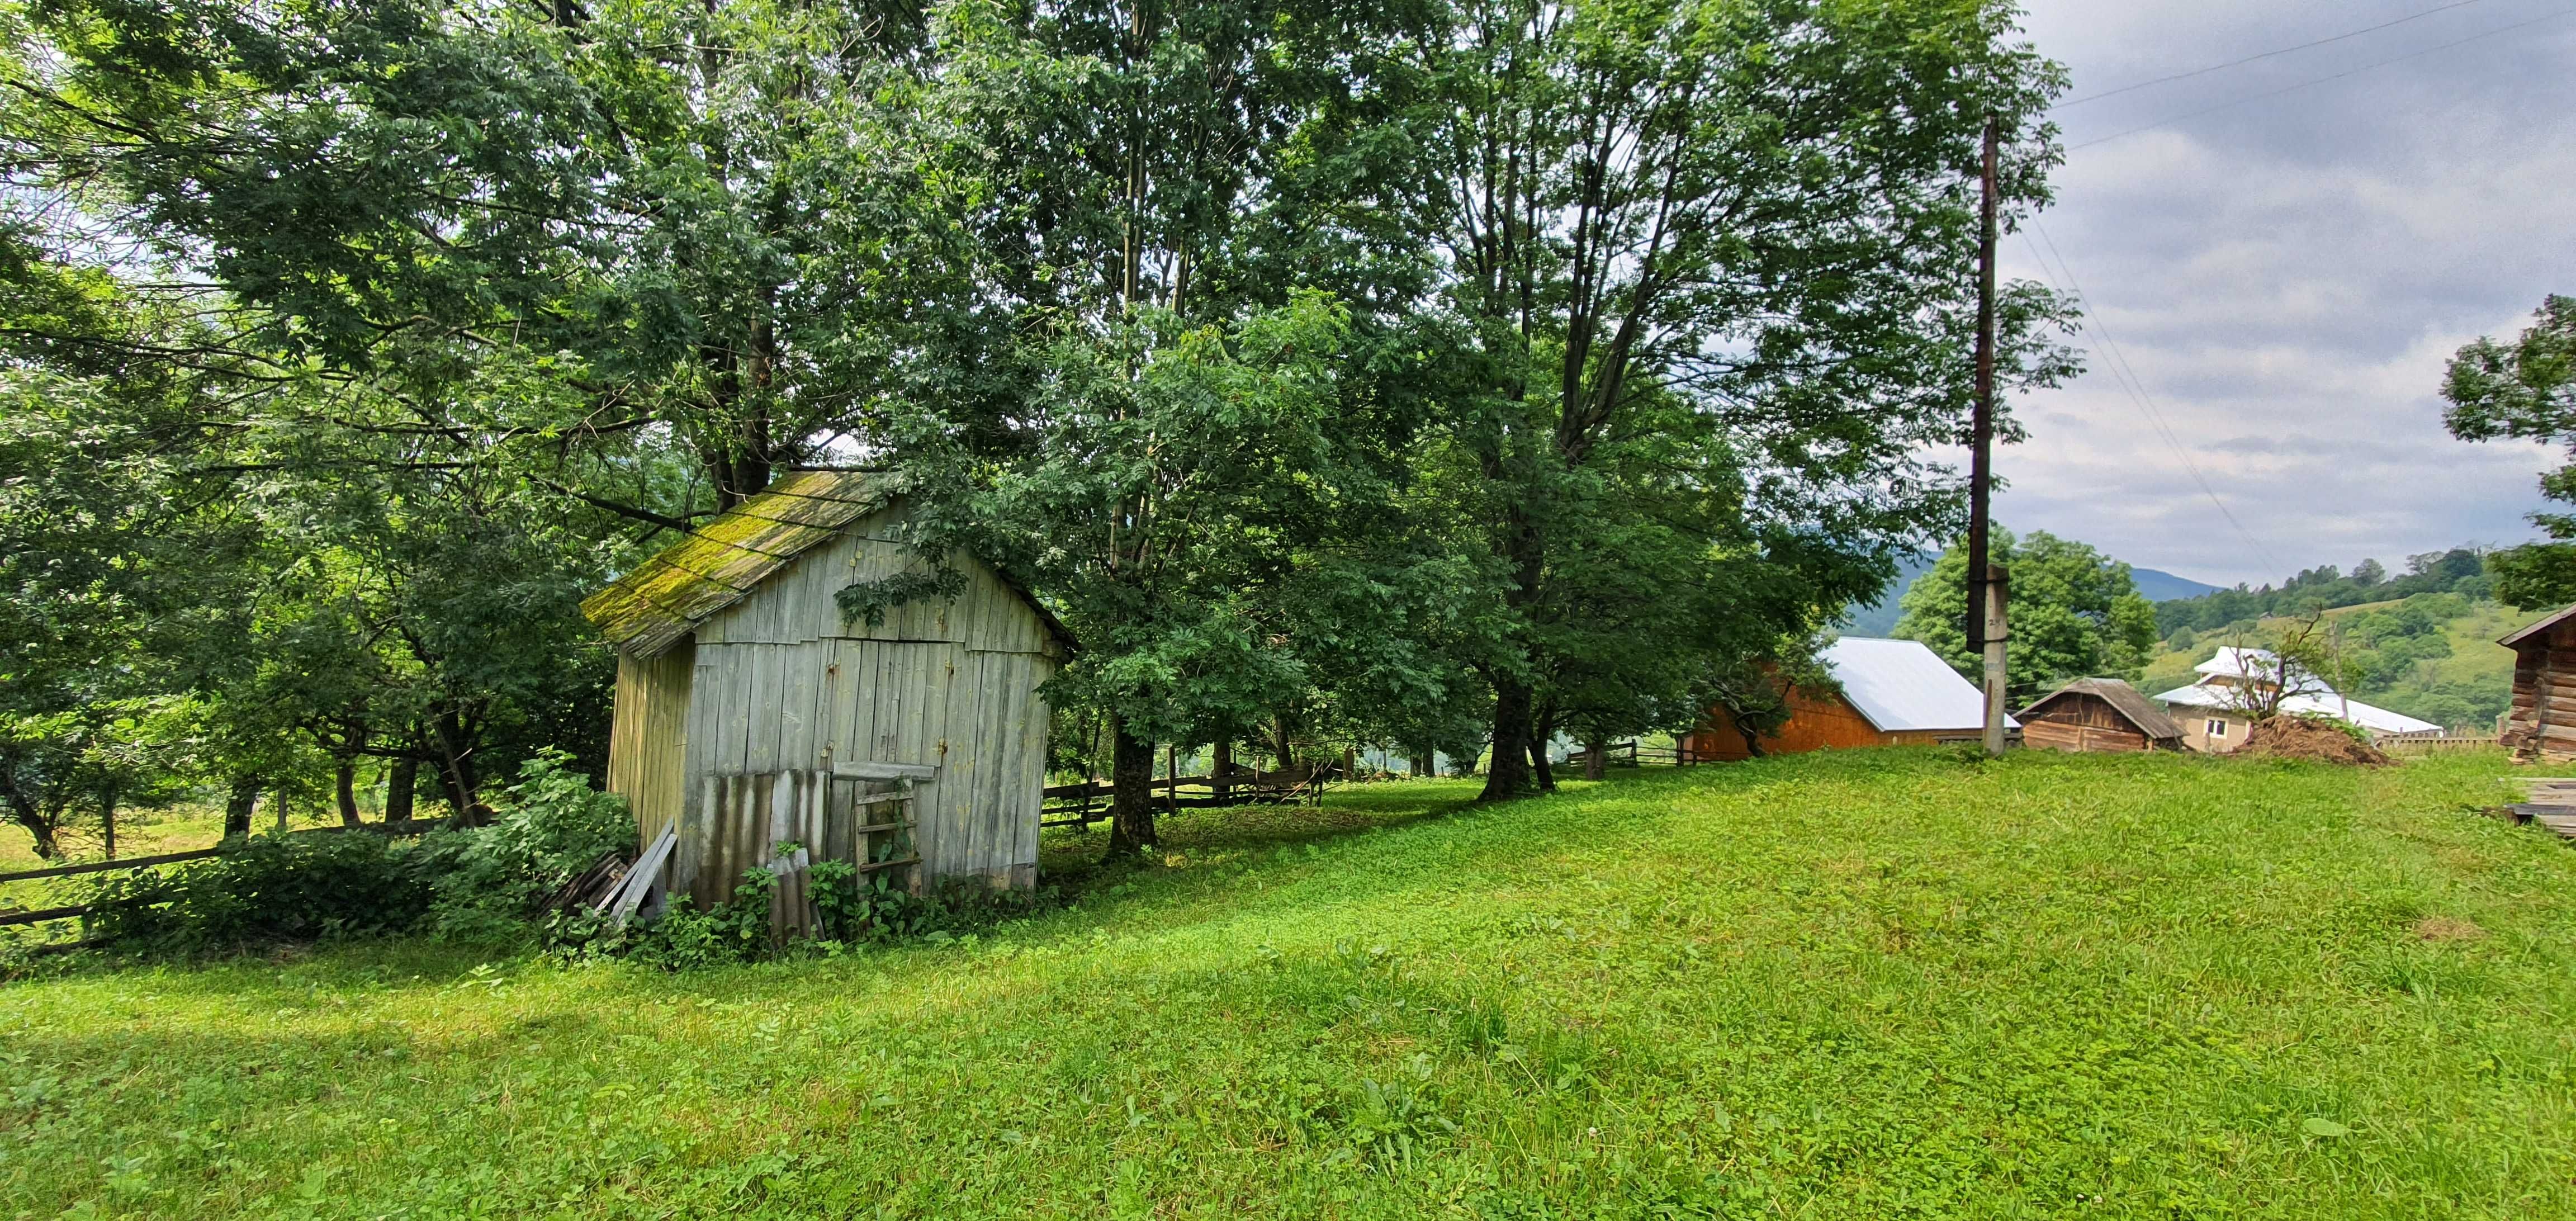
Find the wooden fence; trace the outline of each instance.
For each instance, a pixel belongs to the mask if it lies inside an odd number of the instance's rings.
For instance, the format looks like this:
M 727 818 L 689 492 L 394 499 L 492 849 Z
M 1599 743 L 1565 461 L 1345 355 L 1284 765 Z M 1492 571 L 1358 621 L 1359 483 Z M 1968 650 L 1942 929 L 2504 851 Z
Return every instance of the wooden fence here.
M 1337 763 L 1313 769 L 1268 772 L 1242 768 L 1216 776 L 1157 777 L 1144 786 L 1148 794 L 1164 794 L 1158 805 L 1167 810 L 1263 804 L 1288 804 L 1319 799 L 1325 788 L 1344 777 Z M 1095 780 L 1046 787 L 1043 792 L 1042 827 L 1087 826 L 1110 818 L 1116 789 L 1109 781 Z M 1195 795 L 1184 795 L 1184 790 L 1202 790 Z
M 129 871 L 220 856 L 232 850 L 227 844 L 209 848 L 154 855 L 57 866 L 0 874 L 0 884 L 118 871 Z M 356 827 L 336 826 L 304 829 L 291 834 L 327 834 L 358 831 L 398 837 L 419 836 L 446 824 L 445 818 L 394 824 L 362 824 Z M 90 905 L 82 904 L 0 913 L 0 927 L 18 926 L 86 915 Z
M 2461 736 L 2441 735 L 2417 737 L 2397 737 L 2382 739 L 2378 744 L 2382 751 L 2393 756 L 2423 756 L 2499 748 L 2501 739 L 2492 735 Z

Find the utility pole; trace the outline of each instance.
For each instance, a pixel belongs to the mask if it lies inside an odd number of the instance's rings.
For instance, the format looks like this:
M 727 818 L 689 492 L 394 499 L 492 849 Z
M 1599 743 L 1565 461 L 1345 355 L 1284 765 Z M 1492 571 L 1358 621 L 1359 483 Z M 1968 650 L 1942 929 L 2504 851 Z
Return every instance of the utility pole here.
M 1987 601 L 1982 616 L 1983 639 L 1982 654 L 1984 709 L 1984 748 L 1989 757 L 2001 757 L 2006 751 L 2007 640 L 2008 573 L 2004 565 L 1990 565 L 1985 571 L 1984 589 Z
M 2005 748 L 2003 703 L 2005 676 L 2005 585 L 2000 568 L 1991 562 L 1990 527 L 1996 357 L 1996 271 L 1998 228 L 2000 119 L 1990 114 L 1984 131 L 1982 152 L 1978 295 L 1969 559 L 1968 642 L 1973 653 L 1983 656 L 1986 712 L 1985 743 L 1988 755 L 2001 756 Z

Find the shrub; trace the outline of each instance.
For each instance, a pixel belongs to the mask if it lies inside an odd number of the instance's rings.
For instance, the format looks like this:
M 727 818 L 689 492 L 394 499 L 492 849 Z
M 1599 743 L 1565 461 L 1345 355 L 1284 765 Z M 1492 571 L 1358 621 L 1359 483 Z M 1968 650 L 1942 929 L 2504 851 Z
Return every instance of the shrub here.
M 263 944 L 404 931 L 418 924 L 431 905 L 432 890 L 411 853 L 372 833 L 255 837 L 223 855 L 163 869 L 111 877 L 99 886 L 88 920 L 89 934 L 133 947 L 185 952 L 248 948 Z
M 543 903 L 609 853 L 634 854 L 637 831 L 624 798 L 594 790 L 564 752 L 547 748 L 523 764 L 520 781 L 508 790 L 508 805 L 485 827 L 434 832 L 421 848 L 422 868 L 434 877 L 433 925 L 440 934 L 461 939 L 504 939 L 525 935 Z
M 863 878 L 851 862 L 828 860 L 812 864 L 807 887 L 817 915 L 816 936 L 809 941 L 782 943 L 774 936 L 771 917 L 779 877 L 764 867 L 747 868 L 731 899 L 701 913 L 682 895 L 658 918 L 620 931 L 590 917 L 571 917 L 556 925 L 556 945 L 578 955 L 616 956 L 673 971 L 736 964 L 812 952 L 836 953 L 857 944 L 890 944 L 913 940 L 942 941 L 1038 911 L 1056 900 L 1054 892 L 995 891 L 973 879 L 952 879 L 931 895 L 917 896 L 897 886 L 882 871 Z

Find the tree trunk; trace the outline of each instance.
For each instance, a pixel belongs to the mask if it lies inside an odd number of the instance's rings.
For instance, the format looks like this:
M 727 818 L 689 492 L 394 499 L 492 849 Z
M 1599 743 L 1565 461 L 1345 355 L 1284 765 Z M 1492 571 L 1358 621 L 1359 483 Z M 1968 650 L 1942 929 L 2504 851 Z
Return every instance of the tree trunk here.
M 451 714 L 433 728 L 439 755 L 440 772 L 455 825 L 465 827 L 482 826 L 482 811 L 479 801 L 479 783 L 470 758 L 472 748 L 464 743 L 464 727 L 461 719 Z
M 415 756 L 406 754 L 393 760 L 389 769 L 384 812 L 385 821 L 389 824 L 401 825 L 413 821 L 415 793 L 420 760 Z
M 1151 785 L 1154 771 L 1154 743 L 1130 737 L 1122 721 L 1113 726 L 1112 807 L 1112 831 L 1107 854 L 1112 858 L 1146 851 L 1158 842 Z
M 1549 744 L 1554 740 L 1557 711 L 1552 702 L 1549 706 L 1542 708 L 1534 718 L 1529 740 L 1532 771 L 1540 791 L 1553 793 L 1556 787 L 1548 752 Z
M 117 834 L 116 819 L 118 807 L 118 796 L 112 789 L 101 793 L 101 807 L 103 831 L 103 847 L 106 860 L 114 860 L 117 856 Z
M 1433 771 L 1433 755 L 1426 753 L 1412 755 L 1408 761 L 1408 768 L 1411 776 L 1418 778 L 1430 775 Z
M 40 860 L 51 861 L 59 860 L 62 855 L 59 839 L 58 818 L 50 818 L 40 813 L 31 812 L 15 819 L 32 836 L 34 853 Z
M 1533 783 L 1527 748 L 1532 731 L 1533 693 L 1527 685 L 1513 678 L 1496 681 L 1492 762 L 1479 801 L 1509 800 L 1526 795 Z
M 355 779 L 356 763 L 354 757 L 342 757 L 336 761 L 336 791 L 338 807 L 344 826 L 353 828 L 362 824 L 362 819 L 355 795 Z
M 1593 781 L 1606 780 L 1607 760 L 1606 753 L 1608 748 L 1606 741 L 1596 737 L 1586 743 L 1585 779 Z
M 1750 718 L 1736 718 L 1734 722 L 1738 734 L 1745 742 L 1749 758 L 1761 758 L 1766 756 L 1760 744 L 1762 734 Z
M 1228 773 L 1233 769 L 1233 742 L 1221 739 L 1212 746 L 1212 763 L 1210 771 L 1212 790 L 1216 803 L 1220 807 L 1227 804 L 1231 789 Z
M 256 776 L 234 779 L 227 799 L 223 835 L 227 839 L 249 836 L 251 831 L 261 783 Z

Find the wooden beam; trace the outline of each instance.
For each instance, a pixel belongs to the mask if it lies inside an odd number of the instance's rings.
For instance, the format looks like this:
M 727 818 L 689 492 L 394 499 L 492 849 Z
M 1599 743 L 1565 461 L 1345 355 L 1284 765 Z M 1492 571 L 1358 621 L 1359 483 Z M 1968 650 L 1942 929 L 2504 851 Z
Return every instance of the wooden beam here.
M 839 779 L 874 780 L 928 780 L 936 778 L 938 766 L 870 761 L 848 761 L 835 763 L 833 770 L 834 776 Z
M 88 905 L 73 906 L 0 914 L 0 927 L 37 923 L 50 920 L 81 916 L 88 911 Z

